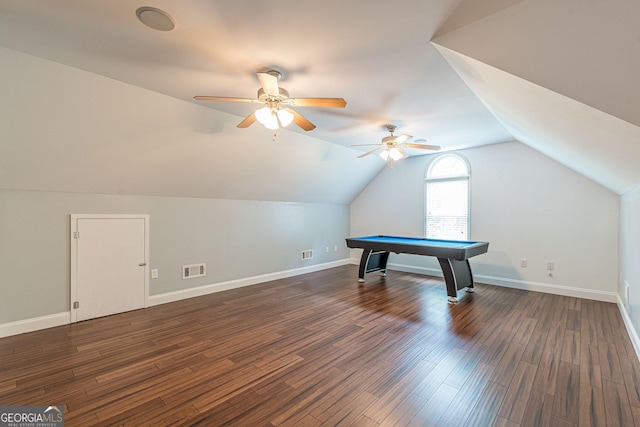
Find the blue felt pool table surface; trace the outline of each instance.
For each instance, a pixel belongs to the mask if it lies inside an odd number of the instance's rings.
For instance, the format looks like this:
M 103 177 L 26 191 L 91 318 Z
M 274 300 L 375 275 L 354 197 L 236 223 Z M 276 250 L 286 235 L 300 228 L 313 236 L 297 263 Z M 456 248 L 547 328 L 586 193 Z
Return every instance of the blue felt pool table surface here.
M 423 238 L 377 235 L 357 237 L 346 239 L 348 248 L 358 248 L 392 252 L 397 253 L 404 253 L 433 256 L 441 258 L 447 258 L 461 260 L 487 252 L 489 244 L 487 242 L 432 239 Z

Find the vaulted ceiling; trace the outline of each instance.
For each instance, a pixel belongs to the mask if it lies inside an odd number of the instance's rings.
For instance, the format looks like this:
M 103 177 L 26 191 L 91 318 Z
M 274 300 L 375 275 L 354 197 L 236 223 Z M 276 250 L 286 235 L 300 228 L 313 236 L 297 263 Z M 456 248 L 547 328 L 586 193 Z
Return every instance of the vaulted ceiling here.
M 149 139 L 141 140 L 132 126 L 120 135 L 103 128 L 103 139 L 91 150 L 78 150 L 92 133 L 90 126 L 65 128 L 64 135 L 42 134 L 12 123 L 56 100 L 37 98 L 36 87 L 44 97 L 60 96 L 62 100 L 77 103 L 80 96 L 65 98 L 71 87 L 55 87 L 55 65 L 33 62 L 42 74 L 24 74 L 24 67 L 0 72 L 0 85 L 6 94 L 16 87 L 35 91 L 26 99 L 16 92 L 0 101 L 3 124 L 11 136 L 0 141 L 0 187 L 49 190 L 345 203 L 350 201 L 385 165 L 377 156 L 355 159 L 362 152 L 350 145 L 379 142 L 387 134 L 383 124 L 396 124 L 399 131 L 451 150 L 519 140 L 621 195 L 640 182 L 640 87 L 633 79 L 640 74 L 640 4 L 634 0 L 485 0 L 418 0 L 232 1 L 192 0 L 185 2 L 153 0 L 142 3 L 94 0 L 1 0 L 0 5 L 0 46 L 171 97 L 166 109 L 193 125 L 191 130 L 178 133 L 182 146 L 172 146 L 166 135 L 175 132 L 180 118 L 157 116 L 166 123 L 153 131 L 157 146 Z M 255 123 L 249 130 L 234 127 L 256 107 L 252 104 L 194 101 L 194 94 L 255 98 L 259 83 L 254 72 L 268 67 L 282 72 L 281 85 L 294 97 L 344 97 L 348 103 L 346 109 L 297 108 L 318 127 L 309 133 L 292 127 L 279 131 L 275 143 L 270 132 Z M 167 11 L 177 23 L 174 31 L 160 32 L 139 23 L 134 12 L 141 6 L 153 6 Z M 106 110 L 118 108 L 118 101 L 104 96 L 112 85 L 98 79 L 76 79 L 83 91 L 96 82 L 102 86 L 85 103 L 104 103 Z M 48 164 L 47 175 L 21 171 L 18 166 L 28 158 L 32 169 L 48 163 L 53 148 L 69 157 L 57 168 Z M 124 145 L 138 157 L 152 157 L 154 162 L 121 167 Z M 100 167 L 119 167 L 118 173 L 89 174 Z M 74 175 L 74 156 L 88 164 Z M 3 59 L 21 56 L 5 51 Z M 52 125 L 40 115 L 33 120 Z M 116 123 L 128 120 L 124 111 Z M 112 141 L 115 135 L 128 141 Z M 56 178 L 62 170 L 69 176 Z
M 472 1 L 462 3 L 434 38 L 439 50 L 458 74 L 492 113 L 516 139 L 549 156 L 619 194 L 626 192 L 640 183 L 640 88 L 636 81 L 640 68 L 640 3 L 633 0 L 561 1 L 545 0 L 505 1 L 492 2 L 496 7 L 492 9 L 485 3 L 487 15 Z

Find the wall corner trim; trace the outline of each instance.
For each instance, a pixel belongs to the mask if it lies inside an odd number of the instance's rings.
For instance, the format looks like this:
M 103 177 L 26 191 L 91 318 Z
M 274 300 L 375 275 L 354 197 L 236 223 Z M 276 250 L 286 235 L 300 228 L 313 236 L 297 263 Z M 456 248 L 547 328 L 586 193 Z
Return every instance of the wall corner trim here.
M 625 326 L 637 356 L 638 360 L 640 360 L 640 338 L 634 326 L 626 309 L 625 305 L 618 294 L 617 303 L 618 307 Z

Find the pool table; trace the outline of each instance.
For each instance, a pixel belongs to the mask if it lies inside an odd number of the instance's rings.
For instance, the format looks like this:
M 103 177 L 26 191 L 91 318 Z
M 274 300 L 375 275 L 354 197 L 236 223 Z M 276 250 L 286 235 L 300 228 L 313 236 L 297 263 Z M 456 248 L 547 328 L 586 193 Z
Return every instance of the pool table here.
M 443 271 L 449 302 L 453 303 L 457 302 L 457 291 L 466 288 L 468 292 L 473 292 L 473 277 L 468 258 L 488 252 L 489 242 L 441 240 L 421 238 L 376 235 L 362 237 L 346 238 L 348 248 L 362 248 L 363 252 L 360 261 L 358 281 L 363 283 L 366 272 L 381 271 L 382 276 L 386 276 L 387 264 L 390 252 L 433 256 L 437 258 Z

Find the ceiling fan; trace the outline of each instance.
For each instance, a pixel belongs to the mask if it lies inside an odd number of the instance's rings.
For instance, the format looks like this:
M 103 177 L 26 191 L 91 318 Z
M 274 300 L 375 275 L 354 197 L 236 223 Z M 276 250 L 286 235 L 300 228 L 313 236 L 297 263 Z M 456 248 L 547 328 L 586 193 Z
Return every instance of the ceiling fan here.
M 427 140 L 416 140 L 417 143 L 410 143 L 406 142 L 413 137 L 410 135 L 402 135 L 394 136 L 393 134 L 396 129 L 396 125 L 388 124 L 383 126 L 390 132 L 390 136 L 384 137 L 381 143 L 377 144 L 363 144 L 351 145 L 354 146 L 376 146 L 378 147 L 357 157 L 362 158 L 377 152 L 387 162 L 388 166 L 392 167 L 394 161 L 400 160 L 408 157 L 407 153 L 402 148 L 407 148 L 433 150 L 438 150 L 442 147 L 436 145 L 418 144 L 418 142 Z
M 270 70 L 256 73 L 261 85 L 256 98 L 245 98 L 210 96 L 194 96 L 195 100 L 201 100 L 244 102 L 265 104 L 265 106 L 252 113 L 239 123 L 236 127 L 247 128 L 257 120 L 269 129 L 275 130 L 281 127 L 285 127 L 293 122 L 305 131 L 313 130 L 316 126 L 304 117 L 288 106 L 301 107 L 316 107 L 343 108 L 347 105 L 343 98 L 290 98 L 288 91 L 278 85 L 278 81 L 281 77 L 281 73 L 275 70 Z

